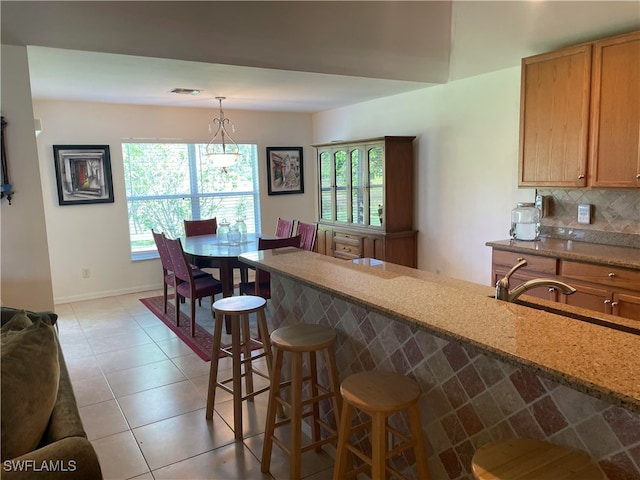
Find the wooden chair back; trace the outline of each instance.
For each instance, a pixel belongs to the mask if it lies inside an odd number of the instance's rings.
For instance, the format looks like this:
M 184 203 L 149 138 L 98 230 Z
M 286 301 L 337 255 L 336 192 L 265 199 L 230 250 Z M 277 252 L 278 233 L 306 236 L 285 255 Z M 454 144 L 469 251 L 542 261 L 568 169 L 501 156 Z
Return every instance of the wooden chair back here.
M 277 222 L 276 231 L 275 236 L 281 238 L 287 238 L 292 236 L 293 232 L 294 220 L 288 220 L 278 217 Z
M 300 248 L 301 238 L 298 234 L 297 236 L 286 238 L 269 239 L 261 238 L 259 240 L 259 250 L 266 250 L 287 247 L 293 247 Z M 270 291 L 270 276 L 269 272 L 260 269 L 256 269 L 255 274 L 255 295 L 265 298 L 271 298 Z
M 163 273 L 166 274 L 173 271 L 173 267 L 170 255 L 165 242 L 165 237 L 163 233 L 157 233 L 152 228 L 152 234 L 156 245 L 163 269 Z
M 215 217 L 211 219 L 199 220 L 184 220 L 184 228 L 186 237 L 212 234 L 216 234 L 217 230 L 217 218 Z
M 170 256 L 173 265 L 173 269 L 174 274 L 180 281 L 192 283 L 193 281 L 193 275 L 192 270 L 184 254 L 180 239 L 170 239 L 165 237 L 165 244 Z
M 307 223 L 300 221 L 298 221 L 296 229 L 296 235 L 299 235 L 301 238 L 301 243 L 300 248 L 309 251 L 313 251 L 317 235 L 317 230 L 318 226 L 317 223 Z

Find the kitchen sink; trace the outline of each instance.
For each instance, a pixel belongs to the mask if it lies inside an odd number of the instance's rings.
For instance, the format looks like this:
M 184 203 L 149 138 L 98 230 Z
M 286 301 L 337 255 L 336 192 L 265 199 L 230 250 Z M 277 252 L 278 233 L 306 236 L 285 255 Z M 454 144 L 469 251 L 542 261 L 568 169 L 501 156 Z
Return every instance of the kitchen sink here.
M 550 305 L 545 305 L 532 302 L 520 298 L 511 303 L 523 306 L 574 319 L 629 333 L 636 335 L 640 335 L 640 326 L 629 325 L 624 323 L 626 321 L 636 323 L 631 320 L 621 318 L 620 323 L 597 316 L 599 312 L 594 312 L 593 316 L 572 311 Z

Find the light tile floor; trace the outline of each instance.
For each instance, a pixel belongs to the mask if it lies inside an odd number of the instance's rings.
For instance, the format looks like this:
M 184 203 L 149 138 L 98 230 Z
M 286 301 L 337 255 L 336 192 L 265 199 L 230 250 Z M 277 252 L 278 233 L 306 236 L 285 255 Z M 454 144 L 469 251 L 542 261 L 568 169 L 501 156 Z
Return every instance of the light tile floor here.
M 139 298 L 161 295 L 161 290 L 72 303 L 57 306 L 60 341 L 69 370 L 85 430 L 98 454 L 104 477 L 108 479 L 205 479 L 222 480 L 288 479 L 288 458 L 275 446 L 269 475 L 260 473 L 260 460 L 263 441 L 267 399 L 267 393 L 259 395 L 253 404 L 243 403 L 243 442 L 234 442 L 231 395 L 218 390 L 213 421 L 206 421 L 205 415 L 209 362 L 204 362 L 140 302 Z M 332 479 L 333 460 L 329 454 L 312 452 L 304 453 L 302 478 L 310 480 Z M 230 375 L 229 358 L 220 362 L 219 370 L 225 377 Z

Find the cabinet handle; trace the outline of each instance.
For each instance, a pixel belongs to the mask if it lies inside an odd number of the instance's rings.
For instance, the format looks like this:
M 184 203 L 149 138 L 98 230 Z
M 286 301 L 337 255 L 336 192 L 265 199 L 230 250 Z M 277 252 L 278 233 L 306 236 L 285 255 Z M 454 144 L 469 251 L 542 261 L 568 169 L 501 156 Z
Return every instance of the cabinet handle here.
M 523 260 L 525 259 L 522 257 L 517 257 L 516 260 L 518 262 L 522 261 Z
M 579 174 L 578 176 L 578 180 L 579 178 L 580 180 L 585 178 L 585 175 L 583 174 Z
M 637 177 L 635 178 L 640 180 L 640 174 L 639 172 L 636 176 Z
M 611 300 L 607 299 L 602 302 L 606 305 L 610 304 L 611 302 Z
M 612 308 L 615 308 L 618 304 L 618 302 L 612 302 L 611 304 Z
M 555 292 L 556 290 L 556 288 L 552 287 L 551 287 L 547 290 L 550 292 Z
M 612 278 L 615 277 L 615 273 L 614 272 L 610 272 L 609 274 L 608 272 L 608 277 Z

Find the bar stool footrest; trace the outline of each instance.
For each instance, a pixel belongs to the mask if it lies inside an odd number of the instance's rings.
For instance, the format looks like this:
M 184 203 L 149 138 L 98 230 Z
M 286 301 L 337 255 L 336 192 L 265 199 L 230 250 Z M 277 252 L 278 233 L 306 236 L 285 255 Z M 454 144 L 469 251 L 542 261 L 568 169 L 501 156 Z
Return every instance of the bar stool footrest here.
M 269 390 L 269 385 L 258 390 L 254 390 L 254 391 L 242 397 L 241 396 L 242 401 L 249 400 L 247 399 L 252 399 L 256 396 Z

